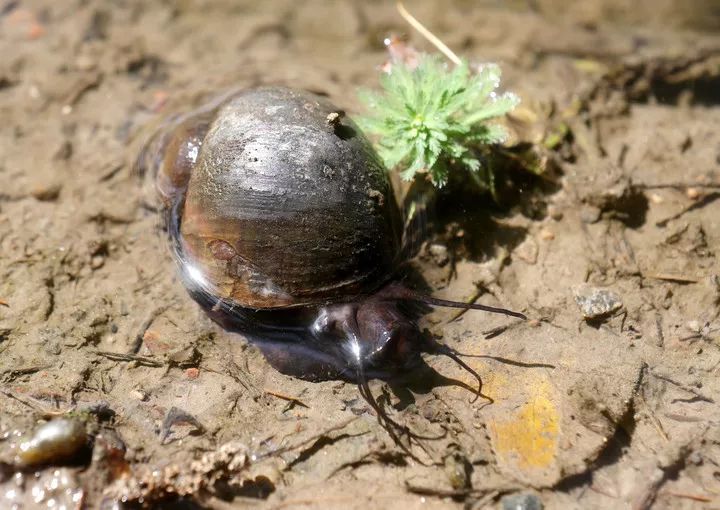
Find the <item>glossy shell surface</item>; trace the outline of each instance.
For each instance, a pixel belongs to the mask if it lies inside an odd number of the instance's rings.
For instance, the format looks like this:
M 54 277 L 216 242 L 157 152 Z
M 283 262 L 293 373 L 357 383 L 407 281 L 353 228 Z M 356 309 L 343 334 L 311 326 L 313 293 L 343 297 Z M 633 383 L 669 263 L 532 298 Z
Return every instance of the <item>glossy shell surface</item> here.
M 371 292 L 388 280 L 399 262 L 401 219 L 388 178 L 369 142 L 349 119 L 326 99 L 310 93 L 275 87 L 243 91 L 212 107 L 178 119 L 164 136 L 158 161 L 157 187 L 166 205 L 167 223 L 187 287 L 241 307 L 257 309 L 276 308 L 341 301 Z

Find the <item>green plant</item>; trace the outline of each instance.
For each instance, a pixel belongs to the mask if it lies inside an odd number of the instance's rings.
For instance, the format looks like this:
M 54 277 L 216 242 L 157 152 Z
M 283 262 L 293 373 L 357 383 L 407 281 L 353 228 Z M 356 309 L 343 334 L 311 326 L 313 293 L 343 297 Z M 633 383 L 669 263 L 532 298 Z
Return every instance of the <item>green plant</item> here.
M 486 188 L 494 191 L 492 170 L 484 167 L 478 157 L 484 145 L 502 143 L 508 135 L 503 125 L 488 122 L 509 112 L 518 104 L 520 98 L 511 93 L 496 94 L 502 72 L 496 64 L 485 64 L 474 73 L 465 61 L 451 69 L 436 55 L 423 55 L 416 67 L 412 69 L 402 64 L 394 64 L 390 72 L 381 77 L 382 93 L 361 91 L 360 96 L 370 113 L 358 120 L 360 127 L 369 134 L 376 136 L 378 151 L 388 169 L 399 169 L 404 180 L 412 180 L 418 172 L 427 172 L 435 186 L 441 187 L 447 183 L 451 169 L 465 167 Z

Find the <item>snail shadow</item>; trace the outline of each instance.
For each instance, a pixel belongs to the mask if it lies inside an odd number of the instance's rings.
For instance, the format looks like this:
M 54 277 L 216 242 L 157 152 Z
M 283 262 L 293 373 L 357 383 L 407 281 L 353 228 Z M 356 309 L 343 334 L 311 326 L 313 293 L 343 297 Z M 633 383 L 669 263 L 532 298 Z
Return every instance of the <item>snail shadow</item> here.
M 380 425 L 404 453 L 425 466 L 438 463 L 423 442 L 438 440 L 446 436 L 447 430 L 438 422 L 443 431 L 439 435 L 434 431 L 430 434 L 404 424 L 404 420 L 396 421 L 389 409 L 401 411 L 416 403 L 415 394 L 429 394 L 437 387 L 454 386 L 468 391 L 468 403 L 478 402 L 477 409 L 493 403 L 492 398 L 482 393 L 482 378 L 474 369 L 462 360 L 462 355 L 445 345 L 439 343 L 426 331 L 420 332 L 415 323 L 430 307 L 424 302 L 406 302 L 400 297 L 395 311 L 410 321 L 404 324 L 412 329 L 393 329 L 393 321 L 383 324 L 389 328 L 382 331 L 390 335 L 381 350 L 389 349 L 388 356 L 376 357 L 377 350 L 363 351 L 356 335 L 358 329 L 347 331 L 346 337 L 326 333 L 324 329 L 316 329 L 317 321 L 312 320 L 319 312 L 313 307 L 306 308 L 276 309 L 269 311 L 243 309 L 219 300 L 205 311 L 227 331 L 241 334 L 262 352 L 267 362 L 280 373 L 308 381 L 342 380 L 356 384 L 359 394 L 374 412 Z M 478 381 L 476 386 L 445 376 L 427 364 L 422 354 L 447 356 Z M 367 383 L 372 379 L 380 379 L 389 383 L 380 387 L 380 394 Z M 418 456 L 411 446 L 416 445 L 431 459 L 429 464 Z M 388 302 L 369 299 L 369 303 L 383 307 L 394 307 Z M 393 402 L 388 392 L 393 393 L 400 402 Z M 386 297 L 392 296 L 393 287 L 389 285 Z M 397 356 L 393 356 L 392 348 L 397 348 Z M 195 296 L 201 303 L 203 296 Z M 429 422 L 435 422 L 432 417 L 427 417 Z M 377 295 L 384 296 L 382 289 Z
M 366 370 L 364 376 L 369 380 L 381 380 L 387 383 L 382 389 L 377 401 L 389 405 L 390 397 L 387 393 L 388 389 L 399 401 L 393 404 L 393 408 L 400 411 L 417 402 L 414 395 L 428 395 L 436 388 L 452 386 L 467 390 L 471 403 L 480 399 L 487 405 L 493 402 L 489 396 L 483 394 L 481 376 L 462 363 L 459 363 L 478 380 L 478 385 L 471 385 L 464 381 L 446 376 L 428 364 L 418 353 L 425 352 L 434 355 L 448 355 L 455 360 L 459 355 L 423 336 L 417 350 L 418 355 L 412 358 L 408 365 L 391 370 Z M 358 372 L 353 368 L 338 362 L 340 358 L 325 346 L 321 349 L 307 341 L 289 343 L 284 340 L 274 340 L 244 333 L 245 337 L 262 352 L 267 362 L 276 370 L 285 375 L 308 381 L 342 380 L 349 383 L 366 384 L 367 380 L 358 380 Z
M 388 388 L 399 401 L 392 406 L 398 411 L 402 410 L 416 403 L 416 395 L 428 395 L 435 389 L 441 387 L 457 387 L 466 390 L 471 397 L 470 402 L 476 401 L 479 396 L 481 400 L 476 403 L 478 410 L 494 403 L 493 398 L 482 393 L 482 383 L 479 387 L 470 385 L 463 381 L 443 375 L 432 367 L 423 362 L 407 375 L 390 379 L 387 382 Z M 482 358 L 523 369 L 556 369 L 555 365 L 544 363 L 530 363 L 503 357 L 488 355 L 480 355 L 456 353 L 461 358 Z
M 428 234 L 445 241 L 454 259 L 465 258 L 478 261 L 496 256 L 501 246 L 510 252 L 526 239 L 527 228 L 505 225 L 502 220 L 516 214 L 537 222 L 548 216 L 547 197 L 560 189 L 561 168 L 549 162 L 542 174 L 530 172 L 522 155 L 532 150 L 531 146 L 517 146 L 514 154 L 509 150 L 493 156 L 494 165 L 500 169 L 504 178 L 494 182 L 495 192 L 491 193 L 478 186 L 468 173 L 457 172 L 450 180 L 446 188 L 434 198 L 429 213 L 430 228 Z
M 423 361 L 421 364 L 417 365 L 411 373 L 398 377 L 391 378 L 386 381 L 389 389 L 398 400 L 393 406 L 396 410 L 401 411 L 416 403 L 416 395 L 429 395 L 435 388 L 446 387 L 457 387 L 467 391 L 471 402 L 479 398 L 479 408 L 494 403 L 490 397 L 482 393 L 482 388 L 478 386 L 472 386 L 461 380 L 445 376 Z

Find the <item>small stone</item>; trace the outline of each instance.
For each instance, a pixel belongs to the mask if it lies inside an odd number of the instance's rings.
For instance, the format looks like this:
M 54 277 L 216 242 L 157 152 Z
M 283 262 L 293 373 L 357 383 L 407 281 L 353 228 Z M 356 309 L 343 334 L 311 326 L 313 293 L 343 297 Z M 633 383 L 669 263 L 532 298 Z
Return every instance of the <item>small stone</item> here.
M 695 333 L 699 333 L 702 329 L 699 321 L 695 320 L 691 320 L 686 323 L 686 328 L 691 332 Z
M 503 497 L 501 501 L 503 510 L 542 510 L 543 506 L 542 501 L 535 494 L 514 494 Z
M 596 319 L 608 315 L 624 306 L 619 296 L 611 291 L 604 289 L 586 286 L 579 286 L 573 289 L 576 303 L 577 303 L 585 319 Z
M 551 241 L 555 239 L 555 233 L 548 229 L 542 229 L 540 232 L 540 238 L 545 241 Z
M 597 222 L 600 218 L 602 212 L 600 208 L 592 205 L 583 205 L 580 212 L 580 217 L 582 222 L 588 224 L 592 224 Z
M 149 395 L 145 392 L 141 390 L 137 389 L 130 391 L 130 395 L 134 398 L 141 401 L 147 401 L 149 397 Z
M 654 204 L 660 204 L 664 202 L 664 200 L 662 196 L 656 193 L 651 193 L 649 196 L 650 201 Z
M 168 360 L 172 362 L 180 365 L 192 363 L 193 361 L 198 359 L 199 353 L 194 346 L 191 345 L 178 348 L 167 355 Z
M 556 221 L 560 221 L 563 217 L 564 215 L 563 213 L 557 206 L 553 205 L 549 205 L 548 208 L 548 213 L 551 218 Z
M 686 191 L 686 195 L 689 199 L 694 200 L 698 199 L 700 196 L 700 191 L 696 188 L 692 187 L 688 187 Z
M 96 270 L 102 268 L 105 262 L 105 257 L 101 255 L 96 255 L 91 258 L 90 265 L 93 270 Z
M 38 185 L 31 190 L 31 195 L 38 200 L 43 201 L 53 201 L 57 199 L 61 191 L 62 186 L 58 183 L 44 183 Z
M 159 332 L 149 329 L 143 334 L 143 346 L 150 354 L 161 355 L 168 353 L 173 347 L 172 343 L 163 339 Z
M 345 113 L 341 111 L 336 111 L 338 112 L 332 112 L 328 114 L 326 118 L 326 122 L 331 126 L 336 126 L 340 123 L 342 118 L 344 117 Z
M 428 251 L 433 260 L 438 266 L 442 267 L 448 263 L 449 259 L 448 250 L 446 246 L 436 243 L 434 243 L 428 246 Z

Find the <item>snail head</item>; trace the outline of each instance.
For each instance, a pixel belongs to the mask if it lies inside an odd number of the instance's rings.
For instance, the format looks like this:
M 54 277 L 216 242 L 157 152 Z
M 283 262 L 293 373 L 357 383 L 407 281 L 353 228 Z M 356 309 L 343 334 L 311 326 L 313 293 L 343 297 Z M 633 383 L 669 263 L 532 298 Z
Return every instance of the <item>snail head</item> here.
M 402 372 L 419 361 L 423 351 L 447 356 L 478 377 L 452 350 L 446 346 L 428 341 L 418 327 L 411 311 L 412 305 L 436 306 L 483 310 L 525 319 L 523 314 L 505 309 L 438 299 L 423 295 L 397 284 L 390 284 L 375 294 L 358 302 L 329 305 L 321 308 L 311 329 L 315 335 L 325 337 L 332 336 L 336 338 L 347 368 L 354 372 L 358 380 L 375 376 L 382 377 Z

